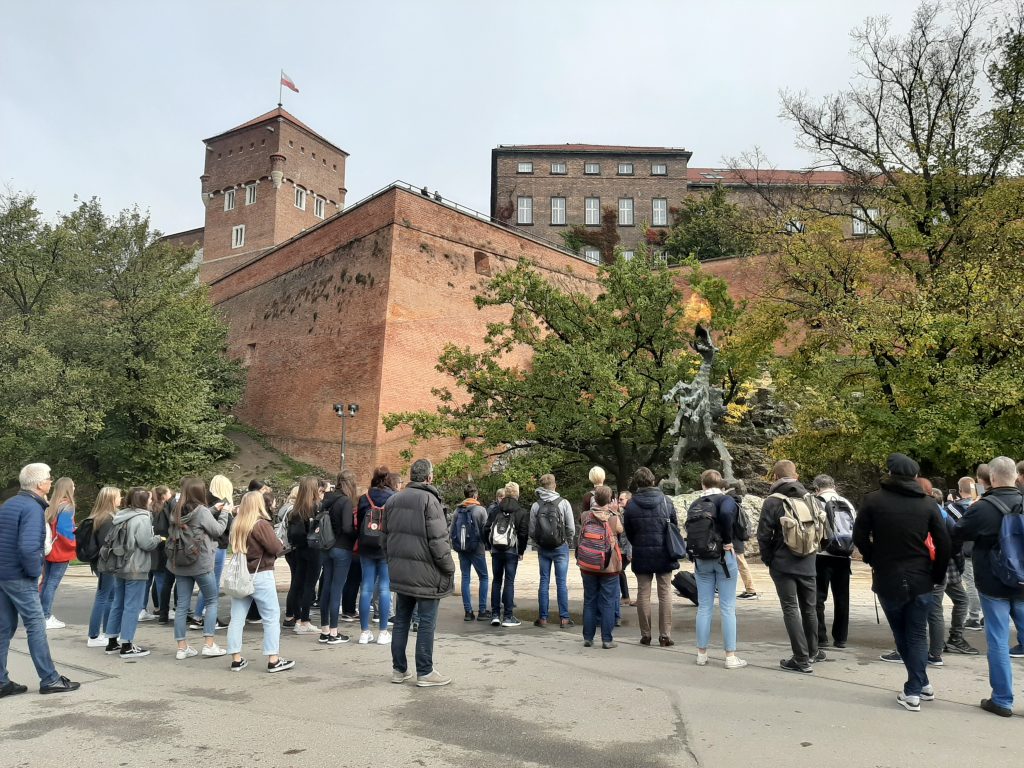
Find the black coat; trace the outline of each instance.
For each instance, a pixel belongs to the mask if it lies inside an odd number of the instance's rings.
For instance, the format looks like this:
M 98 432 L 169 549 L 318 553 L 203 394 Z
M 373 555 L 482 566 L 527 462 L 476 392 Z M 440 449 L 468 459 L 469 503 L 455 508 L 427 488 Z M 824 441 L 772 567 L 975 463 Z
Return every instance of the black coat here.
M 971 506 L 954 528 L 954 542 L 970 541 L 975 543 L 971 554 L 974 570 L 975 583 L 979 592 L 991 598 L 1009 598 L 1024 599 L 1024 588 L 1015 589 L 1003 583 L 994 573 L 991 565 L 992 549 L 998 541 L 1003 515 L 988 499 L 995 496 L 1012 511 L 1020 506 L 1022 501 L 1020 492 L 1016 488 L 1001 487 L 988 490 L 980 499 Z
M 763 503 L 757 533 L 757 537 L 761 559 L 770 569 L 783 574 L 802 576 L 816 576 L 816 554 L 801 556 L 793 553 L 784 542 L 780 520 L 785 512 L 783 500 L 768 496 Z M 802 498 L 809 492 L 796 480 L 776 482 L 770 489 L 771 494 L 778 493 L 790 498 Z
M 634 573 L 655 574 L 668 573 L 679 568 L 679 561 L 670 557 L 665 546 L 666 528 L 669 521 L 678 526 L 678 518 L 673 504 L 657 487 L 639 488 L 626 505 L 623 516 L 623 523 L 626 535 L 632 546 L 632 555 L 631 566 Z
M 387 561 L 392 590 L 399 594 L 424 599 L 437 599 L 452 594 L 455 568 L 448 536 L 448 528 L 440 496 L 436 488 L 426 483 L 410 482 L 400 491 L 391 496 L 384 505 L 385 532 L 383 546 Z
M 326 494 L 322 501 L 322 509 L 326 509 L 330 518 L 335 538 L 334 548 L 338 548 L 351 551 L 354 547 L 356 540 L 356 533 L 352 500 L 347 496 L 339 491 L 333 491 Z
M 887 477 L 882 479 L 880 489 L 866 495 L 854 523 L 854 542 L 866 563 L 872 567 L 873 589 L 877 594 L 891 599 L 906 600 L 932 591 L 934 586 L 944 582 L 951 553 L 951 540 L 940 511 L 931 496 L 925 493 L 913 478 Z M 931 560 L 924 540 L 930 532 L 936 551 L 935 561 Z

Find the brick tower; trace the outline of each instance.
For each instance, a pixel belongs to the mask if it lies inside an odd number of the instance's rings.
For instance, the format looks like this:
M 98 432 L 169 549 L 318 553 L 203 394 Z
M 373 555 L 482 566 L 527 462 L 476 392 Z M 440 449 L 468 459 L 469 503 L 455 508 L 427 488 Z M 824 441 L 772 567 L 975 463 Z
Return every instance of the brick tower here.
M 345 162 L 348 154 L 321 136 L 279 106 L 271 111 L 223 133 L 204 140 L 206 150 L 205 169 L 201 179 L 205 218 L 202 246 L 201 279 L 209 282 L 344 208 L 345 196 Z

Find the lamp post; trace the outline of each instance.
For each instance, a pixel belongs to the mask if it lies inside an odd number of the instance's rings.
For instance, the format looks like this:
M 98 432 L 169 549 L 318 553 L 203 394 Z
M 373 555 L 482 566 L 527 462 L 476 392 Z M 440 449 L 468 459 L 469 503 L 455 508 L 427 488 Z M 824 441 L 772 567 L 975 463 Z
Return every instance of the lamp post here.
M 345 467 L 346 445 L 346 424 L 348 419 L 355 417 L 359 409 L 359 405 L 355 403 L 343 404 L 345 403 L 334 403 L 333 408 L 336 415 L 342 419 L 342 434 L 340 458 L 340 466 L 343 471 Z

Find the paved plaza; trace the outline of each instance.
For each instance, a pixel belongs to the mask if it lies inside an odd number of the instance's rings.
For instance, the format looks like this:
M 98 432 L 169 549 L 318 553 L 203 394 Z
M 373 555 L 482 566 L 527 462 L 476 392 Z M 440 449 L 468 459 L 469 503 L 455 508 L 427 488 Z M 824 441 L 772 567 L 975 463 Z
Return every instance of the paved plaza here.
M 783 673 L 776 665 L 789 652 L 778 604 L 765 568 L 754 569 L 761 600 L 738 603 L 739 652 L 751 665 L 739 671 L 725 671 L 716 619 L 709 667 L 694 666 L 694 606 L 674 598 L 674 648 L 640 647 L 634 610 L 625 606 L 616 649 L 583 648 L 580 630 L 535 629 L 537 565 L 532 551 L 521 565 L 516 594 L 523 626 L 512 630 L 465 622 L 459 597 L 443 600 L 435 649 L 436 668 L 455 677 L 452 685 L 438 690 L 391 684 L 389 648 L 352 644 L 324 647 L 312 636 L 283 632 L 282 654 L 297 661 L 295 670 L 268 676 L 259 662 L 260 627 L 246 627 L 245 652 L 253 663 L 240 674 L 228 672 L 228 658 L 175 660 L 171 629 L 154 623 L 142 624 L 136 641 L 154 652 L 131 664 L 84 645 L 94 581 L 86 569 L 72 569 L 59 591 L 54 611 L 69 627 L 48 633 L 59 671 L 83 683 L 78 693 L 40 697 L 22 631 L 15 636 L 10 662 L 12 678 L 30 685 L 30 693 L 0 701 L 0 766 L 32 768 L 43 765 L 112 766 L 404 766 L 486 768 L 521 766 L 645 768 L 696 766 L 908 766 L 1010 766 L 1024 735 L 1019 718 L 1004 720 L 982 712 L 976 705 L 988 692 L 983 633 L 968 633 L 968 640 L 983 651 L 978 657 L 946 655 L 944 668 L 929 670 L 938 697 L 915 714 L 899 709 L 894 699 L 904 680 L 903 666 L 878 662 L 878 654 L 892 648 L 886 624 L 877 625 L 866 567 L 855 562 L 850 646 L 816 665 L 813 677 Z M 582 593 L 578 571 L 570 569 L 571 599 L 578 624 Z M 288 582 L 284 563 L 278 567 L 279 590 Z M 1015 667 L 1024 681 L 1024 662 Z

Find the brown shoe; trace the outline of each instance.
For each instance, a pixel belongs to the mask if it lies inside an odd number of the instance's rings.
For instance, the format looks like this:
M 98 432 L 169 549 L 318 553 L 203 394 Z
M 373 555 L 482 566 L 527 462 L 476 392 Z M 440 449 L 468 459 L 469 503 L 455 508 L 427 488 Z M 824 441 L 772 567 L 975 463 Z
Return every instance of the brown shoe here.
M 575 626 L 574 620 L 568 619 L 566 620 L 561 620 L 560 625 L 560 629 L 566 629 Z
M 533 622 L 534 626 L 541 627 L 546 627 L 547 625 L 547 620 L 538 618 L 538 619 Z
M 659 636 L 659 642 L 660 646 L 665 647 L 669 647 L 674 645 L 674 641 L 670 637 L 666 636 Z
M 652 637 L 648 635 L 641 637 L 640 642 L 641 645 L 650 646 L 652 641 Z

